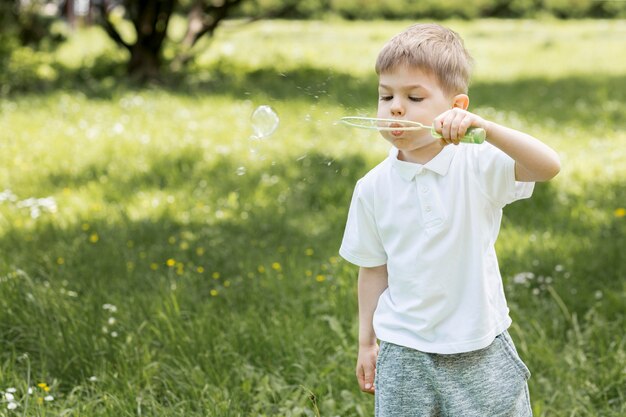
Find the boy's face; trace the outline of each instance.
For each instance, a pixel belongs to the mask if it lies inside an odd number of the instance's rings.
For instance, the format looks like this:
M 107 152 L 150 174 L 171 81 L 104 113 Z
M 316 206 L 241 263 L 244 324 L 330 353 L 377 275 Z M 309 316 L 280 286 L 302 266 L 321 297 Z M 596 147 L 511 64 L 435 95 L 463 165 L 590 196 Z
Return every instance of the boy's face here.
M 405 66 L 400 66 L 390 71 L 379 75 L 379 96 L 377 118 L 408 120 L 418 122 L 430 127 L 437 116 L 454 106 L 454 98 L 444 92 L 441 88 L 435 76 L 416 68 Z M 439 139 L 433 138 L 430 134 L 430 128 L 416 131 L 398 131 L 394 132 L 382 131 L 382 136 L 402 152 L 411 152 L 439 145 Z

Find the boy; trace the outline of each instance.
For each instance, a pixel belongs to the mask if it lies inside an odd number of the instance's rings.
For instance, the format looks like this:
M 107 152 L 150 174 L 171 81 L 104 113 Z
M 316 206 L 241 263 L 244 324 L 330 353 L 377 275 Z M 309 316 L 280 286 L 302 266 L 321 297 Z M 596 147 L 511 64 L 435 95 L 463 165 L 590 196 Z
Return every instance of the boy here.
M 358 281 L 359 313 L 359 347 L 357 365 L 357 378 L 362 391 L 375 394 L 376 415 L 380 417 L 446 416 L 455 417 L 532 416 L 527 384 L 530 373 L 519 357 L 507 332 L 511 323 L 494 248 L 504 206 L 516 200 L 530 197 L 535 182 L 552 179 L 560 170 L 559 156 L 552 149 L 529 135 L 497 124 L 467 111 L 469 100 L 467 96 L 471 59 L 456 32 L 435 24 L 416 24 L 391 39 L 382 49 L 376 63 L 379 85 L 378 118 L 410 120 L 433 126 L 443 138 L 435 139 L 428 130 L 382 132 L 383 137 L 393 145 L 387 158 L 356 183 L 340 253 L 342 257 L 360 267 Z M 484 128 L 487 134 L 486 142 L 479 145 L 458 143 L 469 127 Z

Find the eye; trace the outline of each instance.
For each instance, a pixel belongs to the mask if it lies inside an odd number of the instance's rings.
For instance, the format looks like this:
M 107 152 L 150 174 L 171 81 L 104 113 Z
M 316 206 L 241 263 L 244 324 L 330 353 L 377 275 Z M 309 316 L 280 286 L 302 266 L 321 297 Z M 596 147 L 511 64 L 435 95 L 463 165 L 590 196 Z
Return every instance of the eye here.
M 425 99 L 421 97 L 409 96 L 409 100 L 413 101 L 414 102 L 421 102 Z
M 393 99 L 393 96 L 380 96 L 380 101 L 389 101 Z

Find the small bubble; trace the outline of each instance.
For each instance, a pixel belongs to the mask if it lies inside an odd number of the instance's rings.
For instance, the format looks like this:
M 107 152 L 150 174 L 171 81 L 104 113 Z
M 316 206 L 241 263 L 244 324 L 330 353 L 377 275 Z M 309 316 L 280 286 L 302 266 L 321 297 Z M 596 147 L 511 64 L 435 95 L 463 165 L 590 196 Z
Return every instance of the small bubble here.
M 279 118 L 275 111 L 269 105 L 260 105 L 253 113 L 251 117 L 252 125 L 256 137 L 260 138 L 260 139 L 268 137 L 274 133 L 278 126 L 279 122 Z

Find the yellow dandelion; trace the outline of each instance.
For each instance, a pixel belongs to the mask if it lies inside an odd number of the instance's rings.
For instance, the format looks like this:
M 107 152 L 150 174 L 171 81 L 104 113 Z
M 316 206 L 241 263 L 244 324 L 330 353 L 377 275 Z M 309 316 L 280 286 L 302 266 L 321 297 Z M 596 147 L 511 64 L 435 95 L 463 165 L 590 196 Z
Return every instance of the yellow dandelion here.
M 49 392 L 50 389 L 49 386 L 44 382 L 37 384 L 38 386 L 39 387 L 45 391 L 45 392 Z
M 158 264 L 154 262 L 150 264 L 150 269 L 154 271 L 158 270 Z
M 199 247 L 196 249 L 196 253 L 198 256 L 202 256 L 204 254 L 205 250 L 203 247 Z
M 176 242 L 176 237 L 172 236 L 171 235 L 168 239 L 168 243 L 171 245 L 175 244 Z
M 135 266 L 134 262 L 130 261 L 128 261 L 127 264 L 127 268 L 130 272 L 131 271 L 133 270 Z
M 218 291 L 214 289 L 213 288 L 210 292 L 210 295 L 214 297 L 216 297 L 218 295 Z
M 56 261 L 58 265 L 62 265 L 66 262 L 65 261 L 63 257 L 61 257 L 57 258 L 57 261 Z
M 259 273 L 264 273 L 265 271 L 265 267 L 263 265 L 259 265 L 257 269 Z
M 189 244 L 187 242 L 183 241 L 184 242 L 181 242 L 179 246 L 181 250 L 187 250 L 189 248 Z
M 38 405 L 42 405 L 44 401 L 45 400 L 41 397 L 38 397 L 37 400 Z
M 217 280 L 218 279 L 219 279 L 221 275 L 220 274 L 219 272 L 213 272 L 212 274 L 212 278 Z
M 311 277 L 313 274 L 314 273 L 310 270 L 306 270 L 305 273 L 305 274 L 307 277 Z
M 172 267 L 176 265 L 176 261 L 173 259 L 171 258 L 166 261 L 166 265 L 169 267 Z
M 231 283 L 230 281 L 226 280 L 226 282 L 225 280 L 223 284 L 226 288 L 230 287 Z
M 323 275 L 320 274 L 316 276 L 316 281 L 319 282 L 324 282 L 326 279 L 327 278 Z
M 614 216 L 620 218 L 626 216 L 626 208 L 617 208 L 614 212 Z
M 335 256 L 329 258 L 329 262 L 333 265 L 337 264 L 339 262 L 339 258 Z
M 314 254 L 314 250 L 311 248 L 307 248 L 305 251 L 306 256 L 312 256 Z
M 90 235 L 89 240 L 90 242 L 95 244 L 96 243 L 99 241 L 99 235 L 95 232 Z
M 205 270 L 204 269 L 202 266 L 198 266 L 200 267 L 197 267 L 197 272 L 200 273 L 204 273 Z
M 88 231 L 90 229 L 90 225 L 87 223 L 83 223 L 81 227 L 83 231 Z
M 273 262 L 275 263 L 272 263 L 272 269 L 276 270 L 277 271 L 281 271 L 282 269 L 281 264 L 277 262 Z

